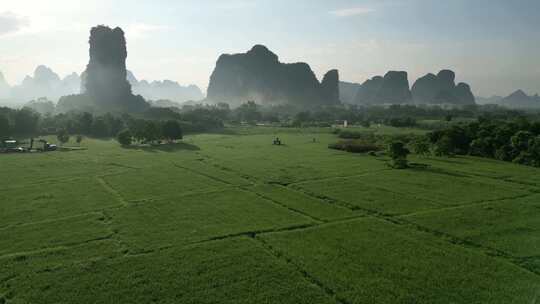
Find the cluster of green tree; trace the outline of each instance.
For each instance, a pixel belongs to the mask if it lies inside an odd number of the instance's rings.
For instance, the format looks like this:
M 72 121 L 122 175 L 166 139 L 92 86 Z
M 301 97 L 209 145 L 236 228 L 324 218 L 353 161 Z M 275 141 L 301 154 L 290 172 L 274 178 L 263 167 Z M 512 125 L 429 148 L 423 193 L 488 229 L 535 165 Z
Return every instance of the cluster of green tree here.
M 26 137 L 31 136 L 37 132 L 39 128 L 40 115 L 33 111 L 29 109 L 25 108 L 19 110 L 10 108 L 0 107 L 0 139 L 4 139 L 9 138 L 16 136 L 21 137 Z
M 388 153 L 392 160 L 392 167 L 396 169 L 404 169 L 409 167 L 407 157 L 410 153 L 410 151 L 403 142 L 399 141 L 394 141 L 389 144 L 387 149 Z
M 223 128 L 224 122 L 230 115 L 231 110 L 221 104 L 217 106 L 206 106 L 186 108 L 182 112 L 167 108 L 151 108 L 141 113 L 116 115 L 108 113 L 103 115 L 86 112 L 71 111 L 67 113 L 52 115 L 42 115 L 29 108 L 18 109 L 0 108 L 0 139 L 9 138 L 28 138 L 43 135 L 56 134 L 63 132 L 101 138 L 106 137 L 116 137 L 119 132 L 133 125 L 132 121 L 156 121 L 156 123 L 171 120 L 178 121 L 182 130 L 187 133 L 207 132 Z
M 418 141 L 421 137 L 414 135 L 378 135 L 368 132 L 359 132 L 337 129 L 333 132 L 343 139 L 328 146 L 331 149 L 341 150 L 353 153 L 367 153 L 374 156 L 386 146 L 386 153 L 392 158 L 391 167 L 398 169 L 404 169 L 409 167 L 407 157 L 411 151 L 407 148 L 407 144 Z
M 117 134 L 117 141 L 124 146 L 129 146 L 135 141 L 139 143 L 153 143 L 167 141 L 170 143 L 183 138 L 183 132 L 180 124 L 177 120 L 160 121 L 137 119 L 132 119 L 128 121 L 128 127 Z
M 411 117 L 393 117 L 395 118 L 391 118 L 384 121 L 384 124 L 387 125 L 394 127 L 403 127 L 401 128 L 409 127 L 413 127 L 417 126 L 417 120 Z
M 510 161 L 521 164 L 540 167 L 540 121 L 532 122 L 524 117 L 510 120 L 500 120 L 485 118 L 481 118 L 474 122 L 462 125 L 455 125 L 443 130 L 439 130 L 428 133 L 425 138 L 421 138 L 412 144 L 414 151 L 418 154 L 424 154 L 433 153 L 439 156 L 464 155 L 470 155 L 497 159 L 504 161 Z

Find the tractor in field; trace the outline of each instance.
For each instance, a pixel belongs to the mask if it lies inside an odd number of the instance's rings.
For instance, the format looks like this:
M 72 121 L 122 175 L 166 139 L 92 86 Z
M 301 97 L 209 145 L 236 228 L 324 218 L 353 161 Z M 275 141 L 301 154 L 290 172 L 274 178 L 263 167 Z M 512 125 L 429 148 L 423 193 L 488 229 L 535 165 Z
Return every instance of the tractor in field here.
M 55 151 L 57 150 L 57 146 L 53 144 L 51 144 L 46 141 L 42 139 L 41 139 L 37 141 L 39 141 L 43 146 L 41 147 L 43 148 L 36 148 L 40 151 L 45 152 L 51 151 Z
M 41 139 L 39 139 L 36 141 L 43 145 L 40 147 L 36 147 L 36 150 L 42 152 L 55 151 L 57 150 L 57 146 L 53 144 L 51 144 L 45 140 Z M 29 150 L 33 150 L 35 140 L 32 138 L 30 141 L 30 146 Z

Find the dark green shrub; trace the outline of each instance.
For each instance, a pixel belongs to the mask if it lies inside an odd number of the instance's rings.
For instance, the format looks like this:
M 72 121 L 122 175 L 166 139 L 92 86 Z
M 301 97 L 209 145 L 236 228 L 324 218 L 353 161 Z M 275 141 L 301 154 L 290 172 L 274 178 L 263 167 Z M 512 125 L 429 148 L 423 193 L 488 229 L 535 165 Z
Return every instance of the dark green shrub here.
M 328 148 L 345 151 L 352 153 L 364 153 L 380 151 L 381 147 L 373 143 L 366 142 L 358 140 L 345 140 L 332 144 L 330 144 Z
M 406 145 L 402 142 L 397 141 L 392 143 L 388 146 L 388 153 L 389 155 L 392 159 L 392 167 L 398 169 L 403 169 L 408 168 L 408 164 L 407 157 L 410 152 L 405 146 Z
M 129 129 L 128 131 L 127 129 L 118 133 L 117 138 L 118 142 L 123 146 L 130 146 L 132 142 L 132 134 Z

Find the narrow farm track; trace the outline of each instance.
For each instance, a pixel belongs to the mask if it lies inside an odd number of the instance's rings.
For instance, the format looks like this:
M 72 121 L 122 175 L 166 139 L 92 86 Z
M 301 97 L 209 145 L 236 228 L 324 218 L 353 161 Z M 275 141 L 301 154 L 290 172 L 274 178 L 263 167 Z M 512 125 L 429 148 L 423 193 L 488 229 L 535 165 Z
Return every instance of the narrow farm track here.
M 364 172 L 359 174 L 355 174 L 338 176 L 322 177 L 318 178 L 304 179 L 288 184 L 287 186 L 296 186 L 311 182 L 330 181 L 344 179 L 359 177 L 367 176 L 375 173 L 392 170 L 389 168 L 384 168 L 386 169 L 382 169 Z
M 302 211 L 291 207 L 277 201 L 263 194 L 253 191 L 249 188 L 247 187 L 243 187 L 242 190 L 252 193 L 261 198 L 272 203 L 284 208 L 290 211 L 291 212 L 296 213 L 315 222 L 320 223 L 327 222 L 327 220 L 324 220 L 308 214 L 308 213 Z
M 107 182 L 104 177 L 105 176 L 97 176 L 96 179 L 100 185 L 104 188 L 104 190 L 111 194 L 123 207 L 128 206 L 129 202 L 125 200 L 121 194 L 110 185 Z
M 454 210 L 463 209 L 475 206 L 480 206 L 489 205 L 495 202 L 500 202 L 510 200 L 525 198 L 535 195 L 535 193 L 529 193 L 527 194 L 519 195 L 511 197 L 502 198 L 486 200 L 482 200 L 469 203 L 446 207 L 438 208 L 416 212 L 409 213 L 405 214 L 399 216 L 404 218 L 421 215 L 436 213 L 443 211 L 447 211 Z
M 73 242 L 67 243 L 63 245 L 54 247 L 49 247 L 37 250 L 23 251 L 0 255 L 0 259 L 10 258 L 22 256 L 29 256 L 41 253 L 50 252 L 55 252 L 53 251 L 68 249 L 80 246 L 80 245 L 93 243 L 101 241 L 108 240 L 112 239 L 113 233 L 111 232 L 110 234 L 103 236 L 79 242 Z
M 301 267 L 291 259 L 282 255 L 269 244 L 262 239 L 255 236 L 253 236 L 253 239 L 259 242 L 270 254 L 276 258 L 284 261 L 304 277 L 304 279 L 318 287 L 327 294 L 330 298 L 334 299 L 337 303 L 344 304 L 350 304 L 352 303 L 343 298 L 337 295 L 334 290 L 327 286 L 313 275 Z
M 228 181 L 225 180 L 208 174 L 195 170 L 194 169 L 179 165 L 179 164 L 172 162 L 173 165 L 178 168 L 184 170 L 194 173 L 213 180 L 219 182 L 230 185 L 234 185 Z
M 80 217 L 82 216 L 99 215 L 103 209 L 96 209 L 98 210 L 81 213 L 80 213 L 72 215 L 44 220 L 38 221 L 27 222 L 0 227 L 0 231 L 5 230 L 12 229 L 12 228 L 29 226 L 53 223 L 59 221 L 71 219 Z M 114 208 L 116 207 L 112 207 L 110 208 Z

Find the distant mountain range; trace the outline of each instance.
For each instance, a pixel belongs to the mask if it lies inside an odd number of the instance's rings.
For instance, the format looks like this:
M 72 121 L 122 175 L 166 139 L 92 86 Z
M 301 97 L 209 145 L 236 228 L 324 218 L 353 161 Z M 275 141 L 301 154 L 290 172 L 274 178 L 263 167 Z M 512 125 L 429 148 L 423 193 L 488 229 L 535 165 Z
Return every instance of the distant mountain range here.
M 494 104 L 510 108 L 521 109 L 529 108 L 534 109 L 540 108 L 540 96 L 537 94 L 529 96 L 522 90 L 518 90 L 506 97 L 494 96 L 487 98 L 481 97 L 477 97 L 478 103 L 481 104 Z
M 61 79 L 59 75 L 46 66 L 40 65 L 35 70 L 32 76 L 26 76 L 20 85 L 9 86 L 2 74 L 0 72 L 0 99 L 10 100 L 14 103 L 24 103 L 41 97 L 45 97 L 56 102 L 62 96 L 79 93 L 80 87 L 80 76 L 76 73 L 71 74 L 62 79 Z
M 190 101 L 198 101 L 203 99 L 204 95 L 198 86 L 194 85 L 182 86 L 177 82 L 169 80 L 147 82 L 147 80 L 143 80 L 139 81 L 132 72 L 128 70 L 127 73 L 127 80 L 132 86 L 133 93 L 141 95 L 146 99 L 155 101 L 160 100 L 167 100 L 179 103 Z
M 81 80 L 84 76 L 74 73 L 62 78 L 51 69 L 43 65 L 39 65 L 35 70 L 33 75 L 25 77 L 20 85 L 10 86 L 5 79 L 3 74 L 0 71 L 0 104 L 8 104 L 11 106 L 21 106 L 32 100 L 36 100 L 43 97 L 55 102 L 63 96 L 81 93 Z M 139 80 L 134 76 L 132 72 L 128 71 L 127 80 L 131 83 L 134 94 L 138 94 L 149 100 L 168 100 L 181 103 L 186 101 L 203 99 L 204 95 L 196 85 L 182 86 L 176 82 L 169 80 L 149 82 L 145 80 Z
M 363 84 L 343 82 L 340 82 L 339 86 L 340 90 L 340 100 L 345 103 L 363 105 L 406 104 L 435 104 L 466 105 L 475 103 L 475 98 L 469 85 L 465 83 L 455 83 L 455 72 L 448 70 L 442 70 L 436 75 L 431 73 L 419 78 L 410 89 L 407 72 L 403 71 L 390 71 L 383 76 L 376 76 L 367 80 Z

